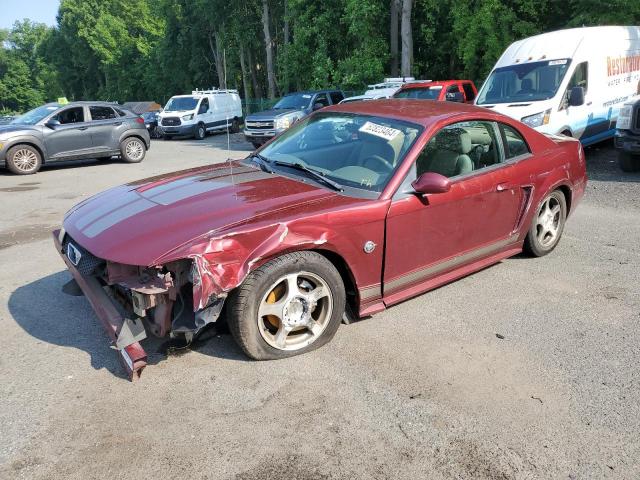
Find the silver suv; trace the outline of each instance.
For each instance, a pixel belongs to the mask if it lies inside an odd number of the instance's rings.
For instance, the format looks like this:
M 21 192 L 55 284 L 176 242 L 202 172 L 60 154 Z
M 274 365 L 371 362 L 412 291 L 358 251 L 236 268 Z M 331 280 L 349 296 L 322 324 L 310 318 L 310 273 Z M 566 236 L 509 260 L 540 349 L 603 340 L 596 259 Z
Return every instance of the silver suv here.
M 114 104 L 102 102 L 73 102 L 64 105 L 52 103 L 38 107 L 16 118 L 7 125 L 0 126 L 0 167 L 5 166 L 13 173 L 22 175 L 36 173 L 42 165 L 60 161 L 76 160 L 89 158 L 106 159 L 118 154 L 126 163 L 140 163 L 150 147 L 150 137 L 142 118 Z

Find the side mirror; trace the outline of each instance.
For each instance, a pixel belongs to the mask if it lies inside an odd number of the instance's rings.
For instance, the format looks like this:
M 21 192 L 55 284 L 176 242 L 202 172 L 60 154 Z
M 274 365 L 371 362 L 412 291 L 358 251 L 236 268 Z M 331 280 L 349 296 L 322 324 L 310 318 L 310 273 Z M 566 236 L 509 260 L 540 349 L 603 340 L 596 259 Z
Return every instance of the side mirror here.
M 49 119 L 45 124 L 48 128 L 53 129 L 54 129 L 62 124 L 61 123 L 59 120 L 55 119 Z
M 312 108 L 313 112 L 314 111 L 324 108 L 325 105 L 319 102 L 315 102 Z
M 428 194 L 445 193 L 449 191 L 451 184 L 449 178 L 434 172 L 425 172 L 411 184 L 415 191 L 420 194 Z
M 576 86 L 571 89 L 569 96 L 568 102 L 569 106 L 582 106 L 585 102 L 585 92 L 584 88 L 580 86 Z
M 446 101 L 456 102 L 463 103 L 464 101 L 464 97 L 462 93 L 460 92 L 454 92 L 450 93 L 446 93 Z

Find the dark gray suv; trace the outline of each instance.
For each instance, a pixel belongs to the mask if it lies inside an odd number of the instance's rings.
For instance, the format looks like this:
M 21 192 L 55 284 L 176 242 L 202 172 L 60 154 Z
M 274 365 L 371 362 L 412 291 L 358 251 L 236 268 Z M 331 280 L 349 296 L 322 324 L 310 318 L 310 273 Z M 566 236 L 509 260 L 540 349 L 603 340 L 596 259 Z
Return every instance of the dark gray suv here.
M 118 154 L 125 162 L 132 163 L 141 162 L 150 146 L 150 137 L 142 118 L 114 104 L 102 102 L 73 102 L 64 105 L 52 103 L 38 107 L 16 118 L 7 125 L 0 126 L 0 166 L 5 166 L 15 174 L 32 174 L 37 172 L 44 163 L 92 158 L 107 159 Z

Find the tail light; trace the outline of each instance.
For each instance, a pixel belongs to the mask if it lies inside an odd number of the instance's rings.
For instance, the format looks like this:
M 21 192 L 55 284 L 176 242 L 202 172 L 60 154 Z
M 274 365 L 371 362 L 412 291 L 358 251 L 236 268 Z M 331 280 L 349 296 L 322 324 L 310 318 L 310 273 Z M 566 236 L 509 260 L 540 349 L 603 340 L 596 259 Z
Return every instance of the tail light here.
M 135 121 L 140 124 L 144 124 L 145 122 L 143 118 L 139 116 L 140 117 L 137 117 Z

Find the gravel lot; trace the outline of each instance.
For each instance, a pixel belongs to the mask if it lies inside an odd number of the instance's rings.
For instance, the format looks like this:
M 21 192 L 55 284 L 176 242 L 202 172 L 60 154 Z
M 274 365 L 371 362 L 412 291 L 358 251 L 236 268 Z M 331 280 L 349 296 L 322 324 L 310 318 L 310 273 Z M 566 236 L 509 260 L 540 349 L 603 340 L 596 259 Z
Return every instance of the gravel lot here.
M 3 342 L 0 363 L 0 478 L 57 479 L 193 478 L 198 479 L 420 479 L 424 478 L 527 479 L 640 478 L 640 288 L 640 176 L 620 173 L 610 143 L 586 150 L 591 181 L 584 200 L 569 221 L 562 241 L 554 253 L 541 259 L 516 257 L 340 330 L 331 344 L 310 354 L 276 362 L 249 362 L 224 331 L 182 355 L 163 356 L 160 342 L 150 345 L 151 361 L 140 382 L 132 384 L 122 378 L 120 366 L 85 298 L 63 295 L 59 289 L 70 278 L 48 237 L 67 209 L 87 196 L 119 183 L 227 158 L 227 138 L 222 134 L 203 141 L 155 141 L 146 160 L 140 165 L 89 162 L 45 169 L 35 176 L 19 177 L 0 171 L 0 324 Z M 238 134 L 230 139 L 231 158 L 242 158 L 252 148 Z

